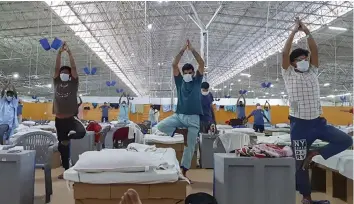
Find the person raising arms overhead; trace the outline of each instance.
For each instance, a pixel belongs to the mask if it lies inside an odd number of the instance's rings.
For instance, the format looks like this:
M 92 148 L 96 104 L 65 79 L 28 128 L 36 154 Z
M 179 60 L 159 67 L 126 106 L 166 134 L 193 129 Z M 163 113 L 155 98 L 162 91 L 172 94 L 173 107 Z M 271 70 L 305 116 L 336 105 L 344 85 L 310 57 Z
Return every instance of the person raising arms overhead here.
M 237 111 L 237 119 L 242 119 L 243 121 L 246 117 L 245 110 L 246 104 L 246 100 L 243 94 L 241 94 L 238 99 L 237 102 L 236 106 L 237 105 L 236 113 Z M 243 100 L 242 102 L 241 98 L 242 96 Z
M 81 139 L 85 136 L 86 132 L 85 127 L 77 117 L 78 111 L 77 94 L 79 86 L 79 80 L 75 62 L 72 54 L 69 48 L 65 42 L 64 42 L 57 55 L 54 76 L 53 75 L 54 87 L 53 114 L 55 115 L 55 124 L 57 132 L 58 142 L 59 140 L 58 149 L 61 155 L 62 165 L 65 170 L 69 169 L 70 151 L 70 146 L 69 144 L 71 139 Z M 69 57 L 70 66 L 61 66 L 61 56 L 63 52 L 67 52 Z M 62 173 L 58 178 L 63 179 Z
M 176 133 L 181 133 L 184 137 L 184 142 L 185 146 L 181 163 L 182 172 L 185 177 L 187 172 L 190 168 L 192 159 L 194 154 L 196 141 L 199 133 L 200 125 L 200 115 L 203 115 L 201 103 L 201 87 L 204 71 L 204 61 L 194 48 L 193 49 L 188 39 L 187 42 L 175 58 L 172 64 L 178 99 L 176 112 L 171 116 L 161 121 L 157 126 L 158 130 L 172 136 Z M 198 69 L 195 71 L 192 64 L 187 63 L 183 65 L 181 74 L 178 65 L 183 55 L 186 50 L 191 51 L 198 64 Z M 185 130 L 177 128 L 188 128 L 188 134 Z
M 289 97 L 289 107 L 290 133 L 294 155 L 296 163 L 296 188 L 303 196 L 302 204 L 325 203 L 329 201 L 313 201 L 311 197 L 311 187 L 308 169 L 313 157 L 320 154 L 325 160 L 343 151 L 352 145 L 353 141 L 351 137 L 340 130 L 328 124 L 325 118 L 321 117 L 322 111 L 320 100 L 320 91 L 318 77 L 318 70 L 320 66 L 317 45 L 308 28 L 297 18 L 295 21 L 295 28 L 291 33 L 283 49 L 282 74 Z M 309 50 L 298 48 L 292 51 L 291 48 L 294 37 L 297 32 L 303 32 L 306 34 Z M 328 142 L 329 144 L 319 149 L 312 151 L 308 151 L 312 144 L 317 139 Z

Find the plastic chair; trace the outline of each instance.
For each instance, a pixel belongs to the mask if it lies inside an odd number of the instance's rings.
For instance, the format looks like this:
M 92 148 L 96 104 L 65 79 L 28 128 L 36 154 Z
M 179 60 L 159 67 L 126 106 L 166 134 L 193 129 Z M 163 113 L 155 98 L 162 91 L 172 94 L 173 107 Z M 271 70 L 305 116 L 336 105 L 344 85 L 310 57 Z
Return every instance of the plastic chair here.
M 15 142 L 14 146 L 23 146 L 24 150 L 36 150 L 36 155 L 35 168 L 40 168 L 44 170 L 45 180 L 45 194 L 46 200 L 45 198 L 46 203 L 50 203 L 51 195 L 53 194 L 52 185 L 51 170 L 51 166 L 53 153 L 57 148 L 58 139 L 52 134 L 45 132 L 37 131 L 35 132 L 30 132 L 20 136 Z
M 111 126 L 107 126 L 103 128 L 100 133 L 101 133 L 101 135 L 99 143 L 96 144 L 97 151 L 101 151 L 100 150 L 105 148 L 105 141 L 107 134 L 111 129 Z

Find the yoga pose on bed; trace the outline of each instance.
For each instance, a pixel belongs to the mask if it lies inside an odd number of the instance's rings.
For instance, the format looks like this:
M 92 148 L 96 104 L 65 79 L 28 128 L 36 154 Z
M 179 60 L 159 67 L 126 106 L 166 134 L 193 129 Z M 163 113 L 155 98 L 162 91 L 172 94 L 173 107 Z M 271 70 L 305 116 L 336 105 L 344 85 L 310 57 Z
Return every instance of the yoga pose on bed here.
M 53 79 L 54 83 L 54 90 L 53 113 L 56 117 L 55 118 L 55 126 L 57 131 L 57 135 L 59 143 L 58 146 L 58 150 L 61 155 L 62 165 L 65 170 L 69 169 L 70 151 L 70 147 L 69 143 L 71 139 L 81 139 L 85 136 L 86 132 L 85 127 L 77 117 L 78 111 L 77 95 L 79 84 L 79 80 L 75 62 L 71 52 L 68 47 L 65 41 L 63 45 L 59 51 L 56 60 L 55 70 Z M 61 55 L 63 52 L 67 52 L 69 56 L 70 66 L 61 66 Z M 62 173 L 58 178 L 63 179 Z
M 289 105 L 290 133 L 292 142 L 292 146 L 296 163 L 296 188 L 303 196 L 302 204 L 326 203 L 328 201 L 313 201 L 311 197 L 311 187 L 308 170 L 310 164 L 314 155 L 321 155 L 325 160 L 343 151 L 352 145 L 353 139 L 340 130 L 328 124 L 325 118 L 321 117 L 322 111 L 320 100 L 320 93 L 318 77 L 319 63 L 318 51 L 317 46 L 308 28 L 299 19 L 295 19 L 295 26 L 286 43 L 283 52 L 282 73 L 289 99 Z M 295 49 L 290 53 L 295 34 L 300 31 L 306 34 L 309 51 L 301 48 Z M 308 151 L 312 144 L 317 138 L 330 143 L 319 150 L 312 151 Z
M 187 42 L 179 53 L 175 58 L 172 65 L 177 92 L 178 99 L 176 112 L 171 116 L 161 121 L 157 126 L 158 130 L 172 136 L 176 133 L 181 133 L 184 137 L 184 142 L 185 146 L 181 163 L 181 167 L 183 175 L 186 176 L 186 172 L 190 169 L 192 159 L 194 154 L 196 142 L 199 133 L 200 125 L 200 117 L 203 113 L 201 103 L 201 86 L 204 70 L 204 61 L 188 41 Z M 183 65 L 181 74 L 178 65 L 184 53 L 187 49 L 192 52 L 198 64 L 198 68 L 195 72 L 193 65 L 187 63 Z M 181 128 L 186 128 L 188 132 L 184 129 L 178 129 Z

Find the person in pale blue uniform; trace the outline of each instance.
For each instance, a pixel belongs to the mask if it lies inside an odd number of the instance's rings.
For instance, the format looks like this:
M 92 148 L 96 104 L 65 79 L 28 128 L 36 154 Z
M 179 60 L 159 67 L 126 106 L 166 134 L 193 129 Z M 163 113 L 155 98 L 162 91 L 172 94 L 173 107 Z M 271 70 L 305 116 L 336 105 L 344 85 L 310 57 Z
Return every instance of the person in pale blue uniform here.
M 200 127 L 200 115 L 203 115 L 200 90 L 204 71 L 204 61 L 196 51 L 190 44 L 188 40 L 187 43 L 175 58 L 172 64 L 178 99 L 176 112 L 171 116 L 159 122 L 157 126 L 158 130 L 167 134 L 173 137 L 175 133 L 181 133 L 184 137 L 184 146 L 185 144 L 181 165 L 182 173 L 186 178 L 186 172 L 191 168 L 191 162 L 194 155 L 195 147 Z M 187 63 L 182 68 L 182 75 L 180 72 L 178 65 L 182 56 L 187 49 L 191 51 L 195 58 L 198 64 L 198 68 L 195 72 L 193 65 Z M 187 128 L 188 132 L 184 129 L 178 129 L 181 128 Z
M 7 84 L 3 89 L 1 93 L 0 106 L 0 144 L 7 144 L 10 136 L 13 134 L 14 129 L 18 126 L 17 111 L 19 101 L 18 100 L 17 93 L 14 86 L 12 84 L 12 90 L 8 90 L 9 84 Z M 5 93 L 5 89 L 6 91 L 7 89 L 6 94 Z
M 271 106 L 269 102 L 267 100 L 264 105 L 264 115 L 267 117 L 262 119 L 264 119 L 264 125 L 265 127 L 269 127 L 271 126 L 269 122 L 268 121 L 268 120 L 271 121 Z
M 119 106 L 120 104 L 119 109 L 120 109 L 118 117 L 118 122 L 123 123 L 129 123 L 129 97 L 124 93 L 123 93 L 120 98 L 119 101 Z M 127 103 L 124 99 L 122 102 L 122 97 L 125 96 L 126 96 L 127 100 Z
M 237 115 L 237 119 L 242 119 L 243 121 L 246 117 L 245 110 L 246 104 L 246 100 L 243 94 L 241 94 L 238 99 L 237 102 L 237 106 L 236 111 Z M 242 102 L 241 98 L 242 96 L 243 100 Z

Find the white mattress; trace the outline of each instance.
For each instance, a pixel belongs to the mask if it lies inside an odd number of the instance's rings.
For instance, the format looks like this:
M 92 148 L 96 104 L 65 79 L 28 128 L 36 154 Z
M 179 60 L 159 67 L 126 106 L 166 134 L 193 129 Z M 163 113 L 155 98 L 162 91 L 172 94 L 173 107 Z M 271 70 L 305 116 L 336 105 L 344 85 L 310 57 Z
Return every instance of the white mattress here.
M 233 127 L 229 125 L 216 125 L 216 127 L 218 130 L 225 129 L 233 129 Z
M 74 170 L 73 167 L 69 169 L 64 172 L 64 179 L 69 181 L 86 183 L 97 184 L 111 184 L 115 183 L 124 184 L 150 184 L 175 182 L 179 180 L 179 178 L 183 178 L 181 174 L 179 164 L 177 159 L 175 150 L 171 148 L 156 148 L 158 149 L 154 152 L 158 155 L 163 159 L 168 162 L 168 164 L 175 166 L 166 170 L 152 170 L 145 172 L 124 173 L 116 172 L 87 173 L 80 172 L 80 173 Z
M 271 127 L 267 127 L 264 129 L 270 132 L 284 132 L 289 133 L 290 132 L 290 128 L 277 128 Z
M 259 133 L 254 131 L 254 129 L 250 128 L 235 128 L 233 129 L 226 129 L 222 131 L 225 131 L 225 133 L 236 133 L 234 132 L 244 133 L 250 136 L 254 136 L 261 137 L 266 135 L 263 133 Z
M 179 134 L 175 134 L 174 137 L 168 136 L 167 135 L 163 136 L 154 134 L 148 134 L 144 135 L 144 143 L 154 143 L 169 144 L 173 144 L 184 143 L 184 140 L 183 135 Z
M 315 162 L 322 165 L 334 170 L 337 170 L 339 173 L 348 178 L 353 179 L 353 150 L 346 150 L 326 160 L 323 159 L 322 156 L 319 155 L 314 157 L 313 160 Z

